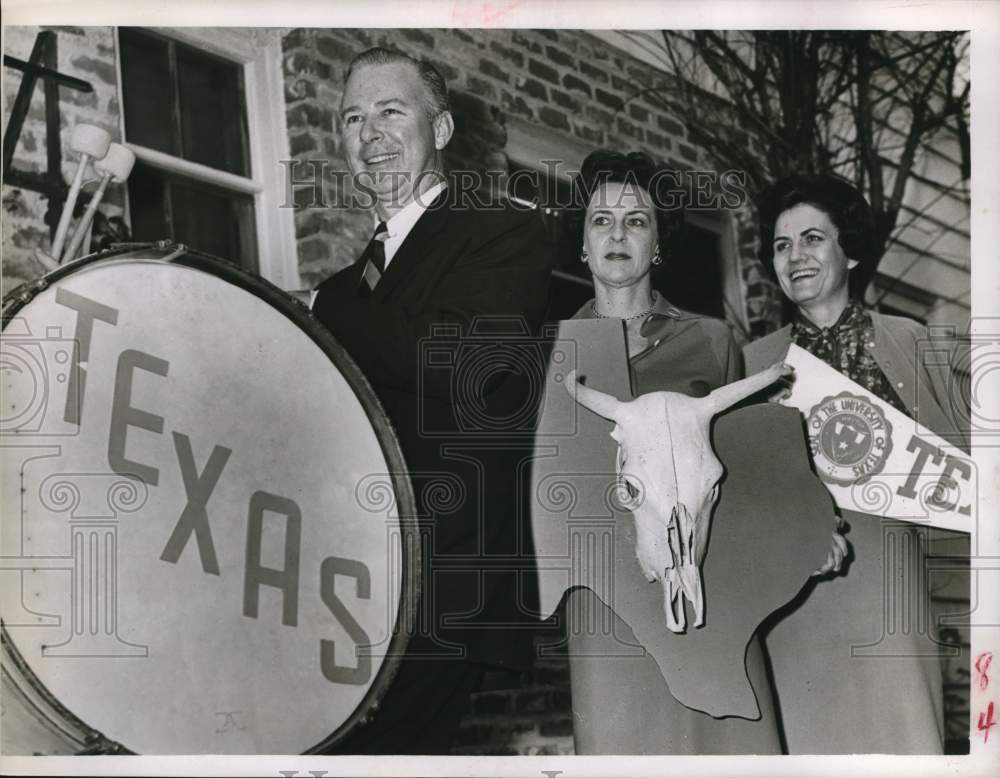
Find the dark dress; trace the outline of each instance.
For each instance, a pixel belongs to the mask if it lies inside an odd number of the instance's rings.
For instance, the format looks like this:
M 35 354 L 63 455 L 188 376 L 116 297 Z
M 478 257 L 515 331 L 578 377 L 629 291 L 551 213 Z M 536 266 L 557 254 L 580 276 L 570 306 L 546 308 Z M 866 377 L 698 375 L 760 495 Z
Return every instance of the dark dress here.
M 577 754 L 781 754 L 779 736 L 759 638 L 752 638 L 747 649 L 746 668 L 761 711 L 761 719 L 753 721 L 737 717 L 717 718 L 682 705 L 671 693 L 655 660 L 650 656 L 619 656 L 622 643 L 638 644 L 633 631 L 589 589 L 573 590 L 565 601 L 575 724 L 575 741 Z M 721 321 L 681 311 L 658 295 L 653 314 L 641 329 L 648 342 L 647 348 L 629 360 L 634 395 L 663 390 L 700 397 L 741 377 L 741 359 L 728 326 Z M 595 618 L 599 621 L 613 620 L 614 631 L 588 630 L 583 622 Z M 594 317 L 589 301 L 574 318 Z M 583 711 L 593 711 L 598 721 L 591 720 Z

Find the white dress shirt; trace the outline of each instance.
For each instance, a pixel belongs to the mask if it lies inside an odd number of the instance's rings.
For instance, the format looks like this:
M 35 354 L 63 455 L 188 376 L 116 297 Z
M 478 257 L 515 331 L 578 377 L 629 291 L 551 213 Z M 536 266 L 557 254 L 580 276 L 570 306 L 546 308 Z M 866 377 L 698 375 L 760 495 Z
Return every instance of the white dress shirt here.
M 386 223 L 388 236 L 384 241 L 385 257 L 385 265 L 387 269 L 398 249 L 420 217 L 433 202 L 445 187 L 443 182 L 434 185 L 413 200 L 389 219 Z M 379 222 L 376 216 L 375 224 L 376 228 Z

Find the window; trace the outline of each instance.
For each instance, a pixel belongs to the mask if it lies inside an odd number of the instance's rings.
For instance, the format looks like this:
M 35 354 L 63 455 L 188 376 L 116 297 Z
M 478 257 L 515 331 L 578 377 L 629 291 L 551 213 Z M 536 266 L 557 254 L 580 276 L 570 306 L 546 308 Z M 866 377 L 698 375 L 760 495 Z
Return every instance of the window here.
M 737 285 L 734 310 L 727 310 L 728 298 L 724 274 L 727 246 L 722 215 L 715 211 L 686 211 L 683 224 L 672 239 L 662 271 L 654 275 L 654 287 L 669 300 L 685 310 L 722 319 L 741 321 L 742 301 L 741 293 Z
M 154 241 L 167 236 L 202 251 L 237 263 L 246 269 L 257 272 L 257 249 L 254 227 L 253 196 L 187 179 L 183 176 L 162 171 L 141 161 L 136 166 L 128 182 L 133 238 L 139 241 Z
M 280 39 L 277 31 L 192 28 L 162 30 L 118 28 L 123 131 L 127 145 L 136 153 L 137 161 L 127 185 L 129 214 L 134 240 L 149 241 L 169 238 L 235 263 L 289 290 L 299 287 L 292 209 L 282 208 L 283 172 L 278 162 L 288 151 L 280 68 Z
M 510 116 L 506 123 L 508 168 L 510 179 L 510 195 L 522 200 L 538 204 L 555 255 L 546 320 L 554 321 L 571 318 L 584 303 L 593 297 L 592 280 L 587 266 L 581 262 L 565 227 L 565 211 L 559 206 L 570 202 L 571 178 L 580 169 L 583 159 L 593 148 L 557 131 Z
M 571 201 L 572 194 L 570 180 L 564 176 L 553 176 L 531 167 L 522 166 L 511 160 L 509 164 L 509 186 L 507 194 L 521 201 L 537 204 L 554 253 L 554 272 L 551 284 L 550 298 L 546 318 L 552 321 L 571 318 L 582 305 L 593 296 L 592 282 L 588 267 L 582 263 L 568 234 L 565 205 Z

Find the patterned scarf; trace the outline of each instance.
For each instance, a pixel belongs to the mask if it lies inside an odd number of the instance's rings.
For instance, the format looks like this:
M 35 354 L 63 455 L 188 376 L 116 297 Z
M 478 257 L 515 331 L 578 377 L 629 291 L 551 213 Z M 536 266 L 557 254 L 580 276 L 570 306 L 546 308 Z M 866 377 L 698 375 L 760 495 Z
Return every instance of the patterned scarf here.
M 904 404 L 867 349 L 868 345 L 874 343 L 874 327 L 870 314 L 856 301 L 851 301 L 831 327 L 819 328 L 798 310 L 793 322 L 791 336 L 793 342 L 905 414 L 910 415 Z

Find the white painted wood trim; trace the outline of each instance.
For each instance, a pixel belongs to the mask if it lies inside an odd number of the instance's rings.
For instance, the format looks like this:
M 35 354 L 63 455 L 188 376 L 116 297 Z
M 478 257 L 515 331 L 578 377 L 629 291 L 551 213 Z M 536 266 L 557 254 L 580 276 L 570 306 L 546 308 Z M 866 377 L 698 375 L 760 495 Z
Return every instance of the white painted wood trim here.
M 564 133 L 515 117 L 508 117 L 506 121 L 507 142 L 504 150 L 510 160 L 548 174 L 553 173 L 566 180 L 570 180 L 574 174 L 578 173 L 585 157 L 597 147 L 569 137 Z M 550 168 L 544 164 L 545 160 L 554 163 Z
M 211 168 L 134 144 L 126 143 L 141 160 L 157 168 L 254 197 L 259 275 L 286 290 L 300 288 L 293 208 L 285 207 L 284 188 L 284 168 L 279 162 L 289 157 L 282 71 L 281 30 L 277 29 L 155 27 L 156 32 L 243 64 L 251 177 L 247 178 Z M 119 96 L 121 101 L 121 66 L 118 54 Z M 122 134 L 124 138 L 124 109 L 121 114 Z
M 124 145 L 134 152 L 138 160 L 146 163 L 155 168 L 169 172 L 173 172 L 188 178 L 245 194 L 255 195 L 262 191 L 263 185 L 257 181 L 213 168 L 205 165 L 178 158 L 168 154 L 133 143 L 126 142 Z

